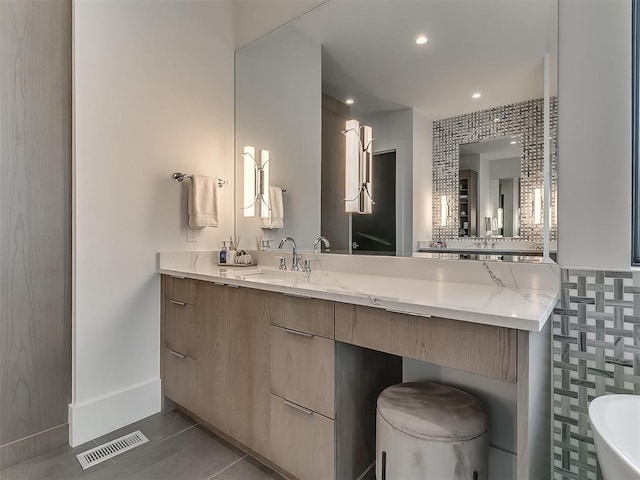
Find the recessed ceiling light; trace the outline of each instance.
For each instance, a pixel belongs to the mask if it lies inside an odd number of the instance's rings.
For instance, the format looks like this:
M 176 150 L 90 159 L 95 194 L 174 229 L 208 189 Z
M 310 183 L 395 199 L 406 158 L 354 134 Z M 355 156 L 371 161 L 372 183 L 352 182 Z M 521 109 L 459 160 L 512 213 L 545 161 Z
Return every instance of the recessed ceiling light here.
M 519 143 L 516 141 L 511 141 L 510 144 L 513 145 Z
M 354 100 L 351 98 L 347 98 L 349 99 L 346 99 L 345 103 L 348 105 L 350 105 L 354 104 Z
M 473 99 L 479 99 L 481 97 L 481 93 L 477 92 L 475 93 L 473 93 L 472 96 Z
M 416 38 L 415 43 L 419 45 L 423 45 L 427 43 L 428 42 L 428 38 L 424 35 L 421 35 Z

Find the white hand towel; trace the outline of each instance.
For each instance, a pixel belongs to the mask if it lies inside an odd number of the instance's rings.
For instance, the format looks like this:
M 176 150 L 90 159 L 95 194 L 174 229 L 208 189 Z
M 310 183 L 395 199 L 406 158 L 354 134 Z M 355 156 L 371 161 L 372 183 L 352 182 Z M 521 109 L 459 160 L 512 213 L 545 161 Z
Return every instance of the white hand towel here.
M 214 178 L 197 175 L 192 175 L 190 185 L 188 204 L 188 223 L 190 228 L 218 227 L 218 219 L 217 184 Z
M 281 187 L 269 186 L 269 203 L 270 209 L 267 217 L 261 217 L 260 221 L 262 229 L 277 229 L 284 228 L 284 217 L 283 194 Z

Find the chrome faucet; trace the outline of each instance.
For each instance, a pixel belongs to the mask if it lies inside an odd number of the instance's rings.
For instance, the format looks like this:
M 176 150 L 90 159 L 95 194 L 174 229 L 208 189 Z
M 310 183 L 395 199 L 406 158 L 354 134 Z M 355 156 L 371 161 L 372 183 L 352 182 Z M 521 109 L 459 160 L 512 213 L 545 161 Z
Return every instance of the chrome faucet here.
M 298 257 L 297 246 L 295 240 L 291 237 L 287 236 L 287 237 L 282 238 L 279 244 L 279 249 L 283 249 L 282 248 L 288 240 L 292 243 L 292 262 L 291 271 L 299 271 L 298 264 Z
M 315 240 L 313 248 L 314 253 L 318 253 L 321 252 L 320 245 L 320 243 L 324 243 L 326 251 L 327 252 L 331 251 L 330 250 L 330 243 L 327 238 L 323 236 L 320 236 Z

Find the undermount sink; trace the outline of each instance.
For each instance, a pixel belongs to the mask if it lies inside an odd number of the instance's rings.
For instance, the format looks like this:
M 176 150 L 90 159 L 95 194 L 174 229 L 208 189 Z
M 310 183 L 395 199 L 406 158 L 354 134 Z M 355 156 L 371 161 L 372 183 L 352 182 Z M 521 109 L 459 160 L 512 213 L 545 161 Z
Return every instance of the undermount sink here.
M 241 278 L 248 281 L 253 281 L 261 283 L 280 284 L 302 288 L 306 288 L 317 289 L 318 286 L 335 287 L 334 282 L 322 275 L 321 272 L 313 272 L 309 273 L 266 269 L 262 269 L 255 272 L 244 274 Z
M 592 428 L 598 458 L 605 480 L 613 480 L 640 479 L 640 395 L 605 395 L 596 398 L 589 404 L 589 416 Z

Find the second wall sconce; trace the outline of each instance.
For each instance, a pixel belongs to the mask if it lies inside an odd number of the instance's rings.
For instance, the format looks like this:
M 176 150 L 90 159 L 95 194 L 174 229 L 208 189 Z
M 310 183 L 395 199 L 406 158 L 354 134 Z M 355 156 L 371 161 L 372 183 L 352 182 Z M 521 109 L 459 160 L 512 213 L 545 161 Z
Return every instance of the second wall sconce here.
M 371 189 L 372 177 L 372 127 L 364 125 L 360 126 L 358 120 L 348 120 L 344 131 L 346 151 L 345 160 L 345 213 L 371 214 L 373 202 Z
M 440 214 L 441 218 L 440 225 L 442 226 L 446 226 L 447 224 L 447 220 L 449 216 L 449 208 L 450 208 L 447 201 L 447 196 L 442 194 L 441 199 Z
M 263 149 L 259 150 L 259 156 L 256 155 L 256 148 L 252 146 L 245 146 L 242 154 L 244 158 L 244 206 L 243 208 L 245 217 L 254 217 L 257 212 L 260 217 L 265 218 L 269 216 L 269 162 L 270 160 L 269 151 Z
M 542 223 L 542 215 L 543 211 L 542 210 L 543 206 L 542 193 L 542 188 L 535 188 L 534 191 L 533 214 L 534 220 L 534 224 L 538 224 Z

